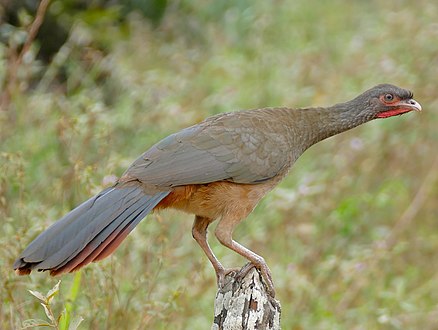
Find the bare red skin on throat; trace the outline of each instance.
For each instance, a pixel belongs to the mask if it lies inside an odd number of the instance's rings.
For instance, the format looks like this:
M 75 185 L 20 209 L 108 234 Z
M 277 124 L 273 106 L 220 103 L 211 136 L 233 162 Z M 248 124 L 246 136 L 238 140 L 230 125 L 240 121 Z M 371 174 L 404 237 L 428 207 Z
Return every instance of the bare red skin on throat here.
M 404 113 L 410 112 L 412 109 L 408 108 L 400 107 L 398 108 L 394 108 L 394 109 L 379 113 L 376 117 L 379 118 L 386 118 L 394 116 L 403 114 Z

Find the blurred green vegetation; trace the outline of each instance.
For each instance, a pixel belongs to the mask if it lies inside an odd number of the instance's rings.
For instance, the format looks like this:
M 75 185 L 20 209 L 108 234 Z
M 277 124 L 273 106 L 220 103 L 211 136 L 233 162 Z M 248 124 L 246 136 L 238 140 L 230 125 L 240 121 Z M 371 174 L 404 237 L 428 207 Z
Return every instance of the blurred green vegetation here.
M 12 263 L 32 238 L 77 204 L 111 183 L 137 156 L 162 137 L 219 112 L 267 106 L 284 105 L 294 107 L 329 105 L 351 98 L 377 83 L 387 82 L 411 89 L 425 111 L 370 123 L 319 144 L 305 153 L 282 184 L 265 198 L 252 215 L 237 228 L 234 238 L 265 257 L 271 268 L 283 310 L 282 321 L 283 329 L 436 329 L 438 322 L 438 161 L 438 100 L 436 96 L 438 71 L 438 3 L 429 0 L 405 1 L 221 1 L 182 0 L 166 2 L 158 20 L 114 5 L 80 11 L 64 17 L 70 22 L 66 40 L 47 63 L 38 58 L 45 40 L 36 40 L 15 72 L 11 73 L 33 17 L 31 12 L 19 10 L 19 25 L 1 24 L 0 65 L 1 100 L 0 127 L 0 329 L 19 329 L 25 319 L 45 318 L 43 309 L 27 290 L 46 292 L 58 282 L 43 272 L 20 278 L 12 272 Z M 192 216 L 169 211 L 147 217 L 111 258 L 83 269 L 79 291 L 72 301 L 69 289 L 78 285 L 74 274 L 63 276 L 59 297 L 52 303 L 56 316 L 67 306 L 69 314 L 85 318 L 79 329 L 207 329 L 211 326 L 216 282 L 212 267 L 191 237 Z M 245 261 L 211 239 L 211 246 L 226 266 L 242 266 Z M 61 1 L 54 1 L 48 13 L 57 14 Z

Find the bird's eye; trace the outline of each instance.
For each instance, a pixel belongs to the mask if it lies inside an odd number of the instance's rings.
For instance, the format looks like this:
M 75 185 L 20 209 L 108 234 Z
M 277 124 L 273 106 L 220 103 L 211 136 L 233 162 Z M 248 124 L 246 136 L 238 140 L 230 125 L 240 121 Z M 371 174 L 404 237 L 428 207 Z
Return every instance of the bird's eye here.
M 394 96 L 393 95 L 388 93 L 389 94 L 385 94 L 384 96 L 384 100 L 388 102 L 390 102 L 394 100 Z

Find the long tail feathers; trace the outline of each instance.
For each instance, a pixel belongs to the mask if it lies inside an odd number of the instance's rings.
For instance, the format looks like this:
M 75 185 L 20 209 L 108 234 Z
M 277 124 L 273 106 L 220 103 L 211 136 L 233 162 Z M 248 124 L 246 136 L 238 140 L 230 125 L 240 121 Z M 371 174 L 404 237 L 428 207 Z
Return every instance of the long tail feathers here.
M 153 195 L 148 195 L 139 187 L 126 187 L 122 188 L 109 188 L 96 195 L 74 209 L 42 233 L 29 245 L 15 262 L 13 268 L 21 275 L 29 274 L 34 268 L 40 271 L 49 270 L 51 275 L 74 271 L 91 262 L 100 260 L 111 254 L 134 228 L 169 192 L 160 192 Z

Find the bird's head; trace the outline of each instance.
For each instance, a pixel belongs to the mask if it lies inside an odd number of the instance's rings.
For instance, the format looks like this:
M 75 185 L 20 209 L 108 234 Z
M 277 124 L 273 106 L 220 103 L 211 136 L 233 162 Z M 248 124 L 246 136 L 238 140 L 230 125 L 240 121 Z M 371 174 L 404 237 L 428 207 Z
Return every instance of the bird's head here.
M 385 118 L 403 114 L 412 111 L 421 111 L 421 106 L 418 102 L 414 100 L 412 92 L 390 84 L 380 84 L 368 90 L 355 99 L 365 105 L 365 110 L 370 117 L 370 119 L 379 118 Z
M 310 109 L 305 109 L 300 113 L 308 114 L 305 117 L 311 124 L 301 125 L 306 129 L 311 126 L 314 133 L 309 141 L 305 141 L 306 148 L 313 144 L 326 138 L 345 131 L 377 118 L 386 118 L 399 115 L 413 111 L 421 111 L 421 105 L 413 99 L 413 94 L 409 91 L 390 84 L 380 84 L 364 92 L 352 100 L 326 108 L 313 108 L 313 111 L 306 111 Z

